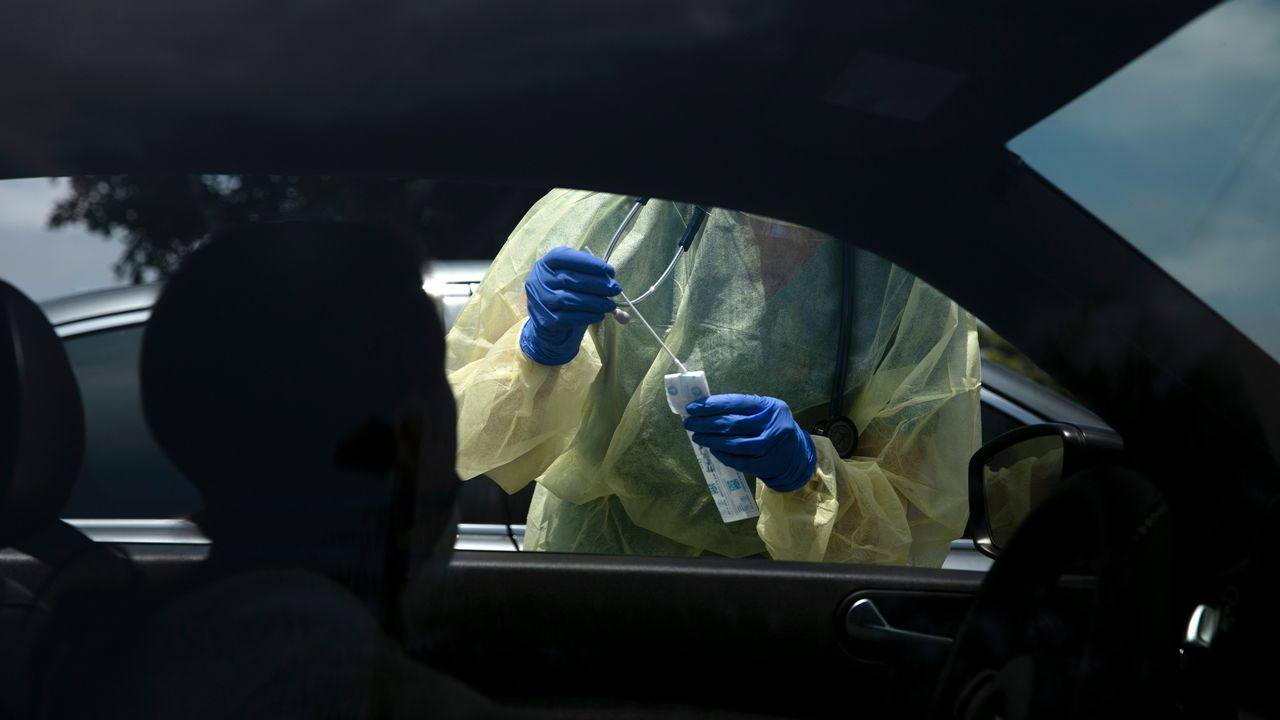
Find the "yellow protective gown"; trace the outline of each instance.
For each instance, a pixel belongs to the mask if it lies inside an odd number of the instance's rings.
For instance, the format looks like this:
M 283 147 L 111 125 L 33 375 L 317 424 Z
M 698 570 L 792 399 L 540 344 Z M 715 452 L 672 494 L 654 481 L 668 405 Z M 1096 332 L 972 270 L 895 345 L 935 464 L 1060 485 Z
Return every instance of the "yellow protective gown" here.
M 678 371 L 638 320 L 622 326 L 610 318 L 588 330 L 577 357 L 564 366 L 544 367 L 523 356 L 517 341 L 527 315 L 523 282 L 535 261 L 556 245 L 602 252 L 632 202 L 627 197 L 556 189 L 536 203 L 517 226 L 448 336 L 447 368 L 458 406 L 458 474 L 467 479 L 486 474 L 512 493 L 537 480 L 525 537 L 526 550 L 672 555 L 769 556 L 777 559 L 939 566 L 967 521 L 966 462 L 979 444 L 979 355 L 974 318 L 906 271 L 865 252 L 857 255 L 854 323 L 844 409 L 862 433 L 855 457 L 841 460 L 827 439 L 816 436 L 817 470 L 804 488 L 784 495 L 755 482 L 761 517 L 726 525 L 718 514 L 681 424 L 665 402 L 663 375 Z M 700 237 L 663 287 L 638 308 L 690 370 L 705 370 L 712 393 L 751 393 L 784 399 L 805 428 L 828 413 L 840 320 L 841 259 L 839 242 L 809 229 L 733 211 L 712 209 Z M 634 297 L 658 279 L 682 234 L 692 206 L 651 199 L 610 259 L 625 293 Z

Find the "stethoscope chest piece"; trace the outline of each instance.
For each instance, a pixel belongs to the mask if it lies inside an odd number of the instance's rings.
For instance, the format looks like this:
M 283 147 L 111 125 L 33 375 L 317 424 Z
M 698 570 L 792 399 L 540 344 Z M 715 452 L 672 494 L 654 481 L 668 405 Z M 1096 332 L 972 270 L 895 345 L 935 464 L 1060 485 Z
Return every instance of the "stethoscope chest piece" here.
M 812 429 L 812 434 L 825 437 L 830 441 L 839 456 L 846 459 L 853 457 L 858 445 L 859 433 L 855 424 L 848 417 L 838 416 L 819 421 Z

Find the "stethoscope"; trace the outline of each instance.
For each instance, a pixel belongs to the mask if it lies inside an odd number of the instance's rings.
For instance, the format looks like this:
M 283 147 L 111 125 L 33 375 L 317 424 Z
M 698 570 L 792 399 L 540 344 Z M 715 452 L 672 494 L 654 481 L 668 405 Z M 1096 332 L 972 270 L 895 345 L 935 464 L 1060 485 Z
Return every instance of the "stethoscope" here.
M 857 448 L 859 433 L 855 424 L 842 413 L 849 349 L 853 333 L 852 325 L 855 278 L 855 251 L 848 243 L 842 243 L 841 311 L 833 387 L 828 409 L 828 417 L 814 424 L 809 430 L 811 434 L 828 438 L 841 458 L 851 458 Z M 709 213 L 707 208 L 695 204 L 692 214 L 667 266 L 657 280 L 644 292 L 628 301 L 619 301 L 618 305 L 632 308 L 650 296 L 669 279 L 679 261 L 693 244 Z M 632 206 L 619 224 L 608 245 L 602 259 L 607 263 L 616 247 L 630 227 L 641 209 L 648 201 L 648 197 L 634 197 Z M 631 318 L 620 306 L 612 316 L 621 324 L 626 324 Z
M 644 292 L 628 301 L 618 301 L 620 306 L 632 307 L 649 297 L 669 278 L 681 258 L 691 247 L 708 214 L 708 210 L 701 206 L 695 205 L 684 232 L 666 268 L 655 282 Z M 602 258 L 603 262 L 608 263 L 614 250 L 631 225 L 640 208 L 646 204 L 649 198 L 636 196 L 630 209 L 619 225 L 612 237 Z M 613 316 L 621 325 L 629 322 L 630 316 L 620 307 L 614 312 Z

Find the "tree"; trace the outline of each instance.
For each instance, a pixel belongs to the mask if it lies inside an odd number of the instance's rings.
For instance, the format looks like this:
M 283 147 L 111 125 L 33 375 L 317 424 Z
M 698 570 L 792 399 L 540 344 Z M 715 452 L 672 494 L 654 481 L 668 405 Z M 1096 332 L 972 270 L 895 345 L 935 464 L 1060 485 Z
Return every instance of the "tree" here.
M 70 177 L 68 196 L 57 201 L 47 222 L 54 228 L 78 223 L 95 233 L 122 241 L 125 249 L 113 268 L 117 276 L 136 284 L 169 277 L 183 257 L 215 231 L 245 223 L 293 220 L 365 221 L 389 225 L 419 240 L 431 257 L 442 259 L 491 258 L 528 208 L 546 190 L 404 178 L 300 175 L 207 175 L 171 176 L 110 175 Z

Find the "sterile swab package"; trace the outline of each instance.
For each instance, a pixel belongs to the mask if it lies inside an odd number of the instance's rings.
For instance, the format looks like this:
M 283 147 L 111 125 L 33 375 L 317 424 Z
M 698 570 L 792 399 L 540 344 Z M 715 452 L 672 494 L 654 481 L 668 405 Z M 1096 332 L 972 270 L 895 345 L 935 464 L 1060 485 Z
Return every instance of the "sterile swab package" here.
M 742 473 L 721 463 L 710 450 L 693 442 L 693 432 L 688 432 L 689 437 L 708 487 L 723 521 L 727 523 L 758 517 L 760 513 L 755 501 L 751 486 Z M 689 403 L 710 395 L 704 371 L 694 371 L 664 375 L 668 403 L 672 411 L 682 417 L 687 416 L 686 407 Z

